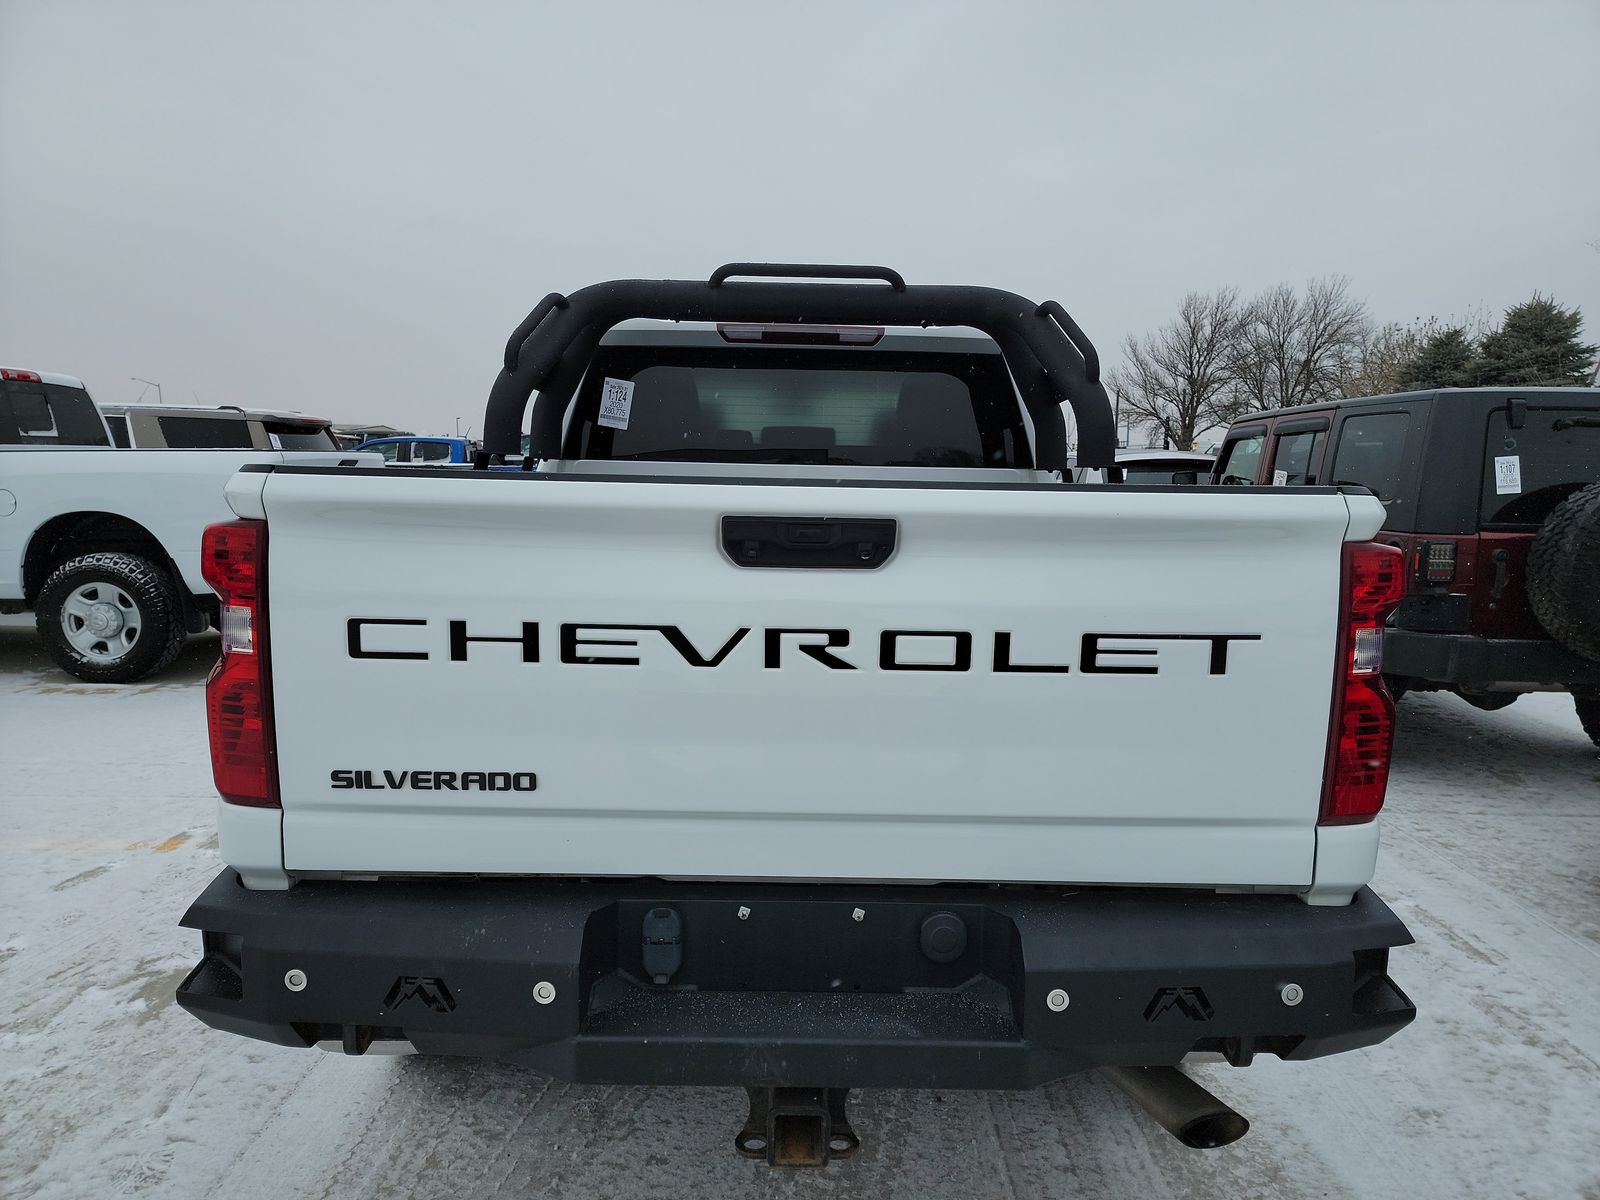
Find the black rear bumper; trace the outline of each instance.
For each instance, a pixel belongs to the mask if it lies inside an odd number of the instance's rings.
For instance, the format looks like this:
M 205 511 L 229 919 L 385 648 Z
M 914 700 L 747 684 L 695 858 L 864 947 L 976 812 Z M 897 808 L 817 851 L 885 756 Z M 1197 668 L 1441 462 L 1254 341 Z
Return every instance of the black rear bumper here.
M 1465 634 L 1389 628 L 1384 637 L 1384 670 L 1387 675 L 1485 690 L 1496 684 L 1521 683 L 1570 688 L 1600 687 L 1600 662 L 1583 658 L 1548 639 L 1493 639 Z
M 1218 1050 L 1240 1065 L 1260 1051 L 1300 1060 L 1379 1043 L 1411 1021 L 1416 1010 L 1386 974 L 1388 949 L 1412 942 L 1402 923 L 1367 889 L 1348 908 L 1310 907 L 1288 896 L 1227 896 L 1175 890 L 833 887 L 768 885 L 498 881 L 301 882 L 286 892 L 250 892 L 225 870 L 189 909 L 182 924 L 203 931 L 204 957 L 178 989 L 179 1004 L 215 1028 L 287 1046 L 335 1040 L 357 1053 L 374 1040 L 406 1040 L 421 1052 L 499 1057 L 574 1081 L 665 1084 L 1022 1088 L 1097 1066 L 1174 1064 L 1193 1050 Z M 677 913 L 681 942 L 652 952 L 652 972 L 680 957 L 666 985 L 651 983 L 641 951 L 645 915 L 663 907 Z M 966 931 L 966 946 L 952 962 L 935 962 L 922 950 L 922 925 L 934 913 L 955 914 Z M 1304 997 L 1295 1005 L 1282 998 L 1291 983 Z

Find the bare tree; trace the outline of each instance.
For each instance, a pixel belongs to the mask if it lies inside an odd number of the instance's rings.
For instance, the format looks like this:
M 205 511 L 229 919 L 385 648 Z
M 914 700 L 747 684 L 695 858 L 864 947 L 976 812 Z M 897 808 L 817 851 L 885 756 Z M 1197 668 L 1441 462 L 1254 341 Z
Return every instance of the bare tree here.
M 1391 322 L 1370 330 L 1364 340 L 1355 366 L 1340 384 L 1344 396 L 1373 396 L 1402 391 L 1423 346 L 1447 327 L 1436 318 L 1428 317 L 1407 323 Z
M 1310 280 L 1303 296 L 1291 285 L 1279 284 L 1243 305 L 1228 367 L 1232 379 L 1228 408 L 1232 415 L 1335 398 L 1343 394 L 1345 381 L 1357 374 L 1371 328 L 1364 302 L 1349 295 L 1349 281 L 1343 276 Z
M 1125 366 L 1113 374 L 1111 384 L 1120 410 L 1136 423 L 1155 427 L 1176 449 L 1191 449 L 1199 431 L 1227 422 L 1221 411 L 1231 380 L 1229 364 L 1239 316 L 1237 289 L 1223 288 L 1211 293 L 1190 292 L 1183 298 L 1176 318 L 1152 334 L 1140 338 L 1130 334 L 1124 344 Z
M 1398 380 L 1415 356 L 1419 341 L 1414 329 L 1399 322 L 1390 322 L 1371 331 L 1363 346 L 1357 366 L 1343 383 L 1344 394 L 1353 396 L 1385 394 L 1399 390 Z

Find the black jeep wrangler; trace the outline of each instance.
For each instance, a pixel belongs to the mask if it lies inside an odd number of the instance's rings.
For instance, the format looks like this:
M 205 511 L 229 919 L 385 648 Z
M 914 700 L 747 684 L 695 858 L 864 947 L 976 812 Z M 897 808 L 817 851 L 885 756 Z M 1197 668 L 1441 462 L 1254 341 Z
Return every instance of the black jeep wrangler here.
M 1384 674 L 1397 698 L 1408 690 L 1449 690 L 1481 709 L 1499 710 L 1527 691 L 1570 691 L 1585 731 L 1600 745 L 1600 390 L 1571 388 L 1451 389 L 1345 400 L 1252 414 L 1229 427 L 1212 478 L 1218 484 L 1363 485 L 1379 496 L 1388 513 L 1381 539 L 1406 550 L 1409 592 L 1392 619 L 1385 646 Z

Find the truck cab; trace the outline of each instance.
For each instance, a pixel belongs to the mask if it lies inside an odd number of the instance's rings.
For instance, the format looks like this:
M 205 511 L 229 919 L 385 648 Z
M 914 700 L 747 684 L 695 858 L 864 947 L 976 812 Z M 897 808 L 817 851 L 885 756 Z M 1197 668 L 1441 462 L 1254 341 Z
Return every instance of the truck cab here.
M 73 376 L 0 366 L 0 446 L 91 447 L 109 447 L 112 443 L 110 431 L 82 381 Z

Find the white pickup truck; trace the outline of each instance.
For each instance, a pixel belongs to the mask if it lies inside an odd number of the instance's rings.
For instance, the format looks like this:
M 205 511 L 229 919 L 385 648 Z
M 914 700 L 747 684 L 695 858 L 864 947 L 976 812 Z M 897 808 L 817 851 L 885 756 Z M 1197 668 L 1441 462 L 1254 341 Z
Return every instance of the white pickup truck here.
M 190 450 L 112 450 L 108 438 L 103 446 L 0 445 L 0 612 L 34 611 L 41 639 L 56 663 L 69 673 L 90 681 L 131 682 L 163 670 L 178 655 L 187 636 L 214 625 L 218 603 L 201 570 L 201 535 L 207 525 L 230 515 L 223 493 L 227 481 L 245 464 L 316 464 L 381 467 L 379 456 L 334 451 Z
M 1387 973 L 1388 951 L 1412 939 L 1371 890 L 1394 715 L 1380 677 L 1382 624 L 1400 593 L 1398 552 L 1371 542 L 1384 511 L 1364 490 L 1064 484 L 1063 401 L 1077 416 L 1080 464 L 1109 466 L 1115 434 L 1093 347 L 1061 308 L 983 288 L 907 286 L 889 270 L 737 264 L 702 282 L 612 282 L 544 300 L 513 336 L 487 412 L 488 450 L 517 452 L 526 409 L 536 474 L 250 465 L 227 488 L 237 520 L 208 529 L 203 570 L 221 596 L 224 657 L 207 699 L 225 869 L 183 917 L 204 945 L 178 1001 L 208 1025 L 283 1045 L 496 1056 L 579 1081 L 749 1086 L 753 1107 L 736 1146 L 774 1162 L 816 1162 L 854 1149 L 841 1095 L 849 1086 L 1024 1087 L 1103 1067 L 1191 1146 L 1229 1142 L 1246 1123 L 1175 1069 L 1188 1056 L 1311 1058 L 1382 1042 L 1415 1014 Z M 879 283 L 734 281 L 746 276 L 878 278 Z

